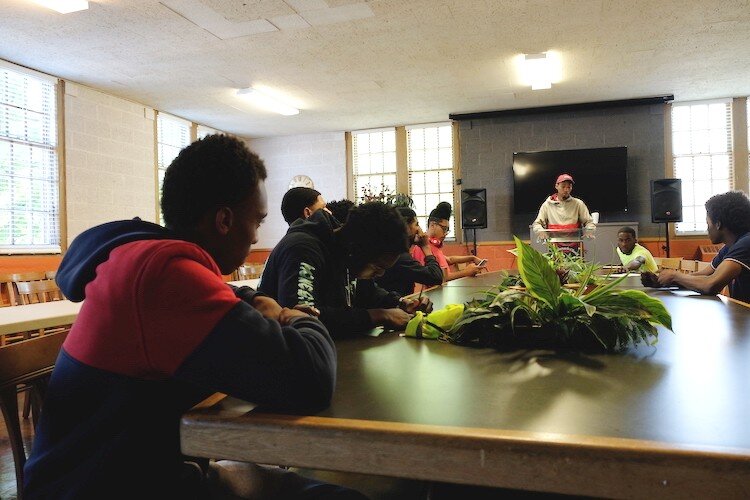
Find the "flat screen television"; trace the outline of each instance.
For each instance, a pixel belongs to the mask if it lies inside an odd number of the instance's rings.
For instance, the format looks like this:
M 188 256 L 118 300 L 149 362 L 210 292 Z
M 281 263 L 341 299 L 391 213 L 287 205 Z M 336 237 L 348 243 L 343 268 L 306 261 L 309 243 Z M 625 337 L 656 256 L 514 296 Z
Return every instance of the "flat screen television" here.
M 514 214 L 536 214 L 546 198 L 556 192 L 554 184 L 559 174 L 567 172 L 575 180 L 572 195 L 583 200 L 591 212 L 616 215 L 627 213 L 628 208 L 627 185 L 627 147 L 612 147 L 606 148 L 529 152 L 518 152 L 513 154 Z

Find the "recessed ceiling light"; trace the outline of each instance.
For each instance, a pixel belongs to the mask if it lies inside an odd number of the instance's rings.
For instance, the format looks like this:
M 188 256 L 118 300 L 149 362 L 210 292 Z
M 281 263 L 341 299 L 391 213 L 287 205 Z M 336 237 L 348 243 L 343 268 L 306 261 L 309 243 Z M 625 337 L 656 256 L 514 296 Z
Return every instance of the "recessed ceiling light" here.
M 245 88 L 237 90 L 237 95 L 247 100 L 260 107 L 279 114 L 287 116 L 295 115 L 299 114 L 300 110 L 296 108 L 283 103 L 276 98 L 260 91 L 254 88 Z
M 32 0 L 36 3 L 45 7 L 63 14 L 89 9 L 89 2 L 85 0 Z
M 525 81 L 531 85 L 532 90 L 548 89 L 551 88 L 553 75 L 552 74 L 553 70 L 550 58 L 547 57 L 547 53 L 541 53 L 537 54 L 526 54 L 523 61 L 523 72 Z

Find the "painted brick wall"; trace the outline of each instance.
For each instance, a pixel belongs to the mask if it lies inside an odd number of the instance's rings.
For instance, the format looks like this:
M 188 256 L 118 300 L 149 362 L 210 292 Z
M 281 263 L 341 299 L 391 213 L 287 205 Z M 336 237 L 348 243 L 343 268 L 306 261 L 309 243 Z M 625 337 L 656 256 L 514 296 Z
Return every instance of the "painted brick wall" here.
M 85 229 L 104 222 L 138 216 L 147 221 L 155 221 L 155 185 L 153 111 L 139 104 L 112 96 L 87 87 L 68 82 L 65 88 L 66 197 L 68 242 Z
M 518 152 L 628 146 L 628 201 L 630 212 L 623 218 L 608 218 L 602 214 L 601 222 L 614 222 L 620 220 L 638 220 L 642 236 L 657 236 L 659 228 L 650 221 L 650 179 L 664 178 L 664 105 L 640 106 L 560 113 L 534 114 L 466 121 L 460 123 L 461 168 L 464 188 L 486 187 L 488 199 L 488 229 L 477 231 L 477 239 L 481 241 L 511 240 L 514 233 L 526 240 L 529 236 L 528 226 L 532 221 L 513 217 L 513 197 L 512 154 Z M 550 193 L 554 190 L 554 179 L 550 179 Z
M 346 153 L 345 136 L 343 132 L 325 133 L 248 140 L 248 146 L 264 160 L 268 173 L 266 183 L 269 212 L 266 222 L 261 228 L 259 241 L 255 248 L 273 248 L 285 233 L 288 227 L 280 212 L 280 205 L 283 194 L 287 191 L 289 183 L 294 176 L 300 174 L 308 175 L 313 181 L 316 189 L 321 192 L 326 201 L 341 199 L 346 197 Z

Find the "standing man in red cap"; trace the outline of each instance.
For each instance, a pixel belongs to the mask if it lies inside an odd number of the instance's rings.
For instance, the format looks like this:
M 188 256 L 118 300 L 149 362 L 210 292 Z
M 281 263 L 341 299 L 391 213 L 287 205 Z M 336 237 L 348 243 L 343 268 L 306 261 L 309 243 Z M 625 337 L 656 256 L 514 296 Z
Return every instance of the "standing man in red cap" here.
M 583 227 L 583 236 L 593 238 L 596 226 L 588 209 L 583 201 L 571 195 L 574 181 L 571 175 L 564 173 L 558 176 L 555 184 L 556 192 L 547 198 L 541 207 L 532 227 L 540 239 L 547 239 L 551 237 L 576 237 L 579 229 Z M 577 250 L 578 244 L 557 245 L 564 246 Z

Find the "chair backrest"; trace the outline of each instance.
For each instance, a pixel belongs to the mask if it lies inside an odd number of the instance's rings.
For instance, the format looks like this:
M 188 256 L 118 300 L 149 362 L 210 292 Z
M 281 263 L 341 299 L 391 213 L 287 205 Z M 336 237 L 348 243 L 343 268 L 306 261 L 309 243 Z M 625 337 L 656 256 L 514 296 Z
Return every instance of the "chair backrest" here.
M 23 474 L 23 468 L 27 457 L 23 442 L 20 425 L 17 394 L 19 385 L 24 384 L 31 387 L 33 397 L 39 402 L 43 398 L 48 380 L 63 342 L 67 335 L 67 331 L 60 332 L 30 339 L 0 347 L 0 403 L 14 458 L 17 487 L 17 499 L 22 500 Z
M 265 264 L 261 263 L 246 263 L 237 269 L 238 276 L 240 280 L 252 279 L 260 277 L 264 269 Z
M 667 269 L 680 270 L 680 264 L 681 258 L 668 258 L 665 257 L 661 258 L 655 258 L 657 264 L 660 269 Z
M 684 260 L 684 259 L 680 261 L 679 266 L 680 271 L 684 273 L 691 273 L 697 271 L 697 265 L 698 261 L 692 260 Z
M 36 281 L 22 281 L 16 282 L 16 290 L 19 298 L 22 305 L 26 305 L 34 303 L 45 302 L 56 300 L 62 300 L 63 296 L 54 280 L 45 280 Z
M 20 305 L 23 304 L 18 297 L 17 290 L 17 283 L 23 281 L 35 281 L 47 279 L 45 272 L 24 272 L 20 273 L 11 273 L 4 276 L 7 277 L 7 292 L 9 300 L 11 306 Z

